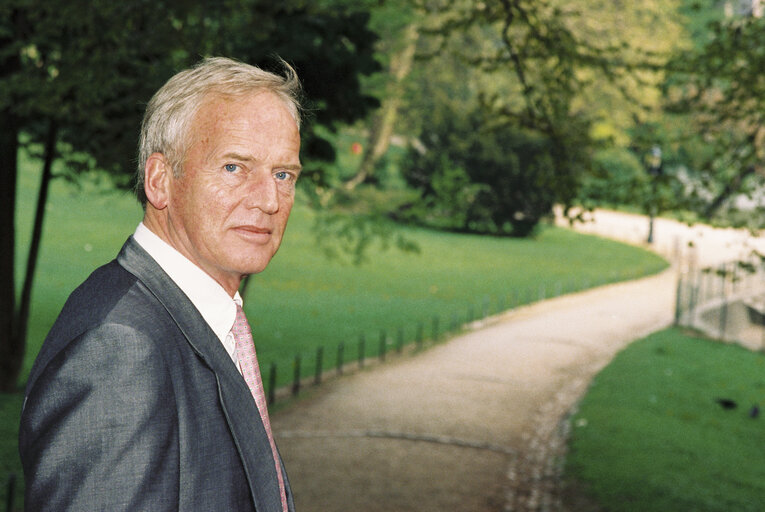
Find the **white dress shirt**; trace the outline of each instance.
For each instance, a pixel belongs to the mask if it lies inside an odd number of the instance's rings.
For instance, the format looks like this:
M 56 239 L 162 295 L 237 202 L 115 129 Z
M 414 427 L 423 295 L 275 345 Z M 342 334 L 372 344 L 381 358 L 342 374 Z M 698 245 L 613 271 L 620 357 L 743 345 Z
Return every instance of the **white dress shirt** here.
M 242 299 L 238 291 L 232 299 L 220 284 L 200 268 L 150 230 L 141 222 L 136 229 L 133 236 L 135 240 L 159 265 L 187 296 L 222 343 L 238 370 L 239 366 L 236 354 L 235 343 L 231 330 L 236 316 L 236 304 L 242 305 Z

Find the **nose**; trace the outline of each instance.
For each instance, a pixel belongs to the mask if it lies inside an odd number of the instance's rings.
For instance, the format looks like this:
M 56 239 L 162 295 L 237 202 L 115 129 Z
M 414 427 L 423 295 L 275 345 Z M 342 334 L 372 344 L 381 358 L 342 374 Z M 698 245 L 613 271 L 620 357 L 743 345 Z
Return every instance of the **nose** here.
M 279 201 L 277 184 L 270 172 L 264 169 L 259 169 L 250 173 L 247 178 L 245 203 L 248 208 L 259 209 L 267 214 L 273 214 L 279 211 Z

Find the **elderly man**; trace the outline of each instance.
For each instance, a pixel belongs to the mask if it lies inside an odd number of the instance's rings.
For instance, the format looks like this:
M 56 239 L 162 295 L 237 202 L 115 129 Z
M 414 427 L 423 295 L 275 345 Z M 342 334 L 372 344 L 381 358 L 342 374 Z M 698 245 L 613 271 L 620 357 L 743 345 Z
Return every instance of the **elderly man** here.
M 72 293 L 45 341 L 29 377 L 21 423 L 19 446 L 27 484 L 26 505 L 29 510 L 136 511 L 294 511 L 288 480 L 272 436 L 253 342 L 237 289 L 243 277 L 263 270 L 279 247 L 294 199 L 295 183 L 300 172 L 298 82 L 291 68 L 282 77 L 225 58 L 210 58 L 170 79 L 148 103 L 141 134 L 137 194 L 145 209 L 144 218 L 115 260 L 100 268 Z

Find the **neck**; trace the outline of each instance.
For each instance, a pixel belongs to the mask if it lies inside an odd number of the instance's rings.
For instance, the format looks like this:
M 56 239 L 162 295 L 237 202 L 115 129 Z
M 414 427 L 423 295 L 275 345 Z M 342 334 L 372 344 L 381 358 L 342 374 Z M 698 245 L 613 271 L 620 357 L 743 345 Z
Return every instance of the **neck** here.
M 213 279 L 233 298 L 238 290 L 241 283 L 245 276 L 241 275 L 234 276 L 226 274 L 221 276 L 216 276 L 200 265 L 195 260 L 180 244 L 175 243 L 174 239 L 170 234 L 170 230 L 168 224 L 161 211 L 153 209 L 148 205 L 143 221 L 144 226 L 171 247 L 177 251 L 186 259 L 199 268 Z

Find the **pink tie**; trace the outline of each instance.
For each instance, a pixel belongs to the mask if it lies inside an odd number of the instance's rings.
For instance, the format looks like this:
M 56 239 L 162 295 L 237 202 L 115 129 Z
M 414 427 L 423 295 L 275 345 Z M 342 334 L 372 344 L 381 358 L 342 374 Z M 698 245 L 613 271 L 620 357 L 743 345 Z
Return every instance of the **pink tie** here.
M 254 398 L 255 403 L 259 411 L 273 453 L 280 490 L 283 512 L 288 511 L 284 481 L 274 439 L 272 434 L 265 395 L 251 331 L 242 307 L 237 304 L 237 312 L 234 324 L 231 330 L 235 340 L 237 357 L 244 378 Z

